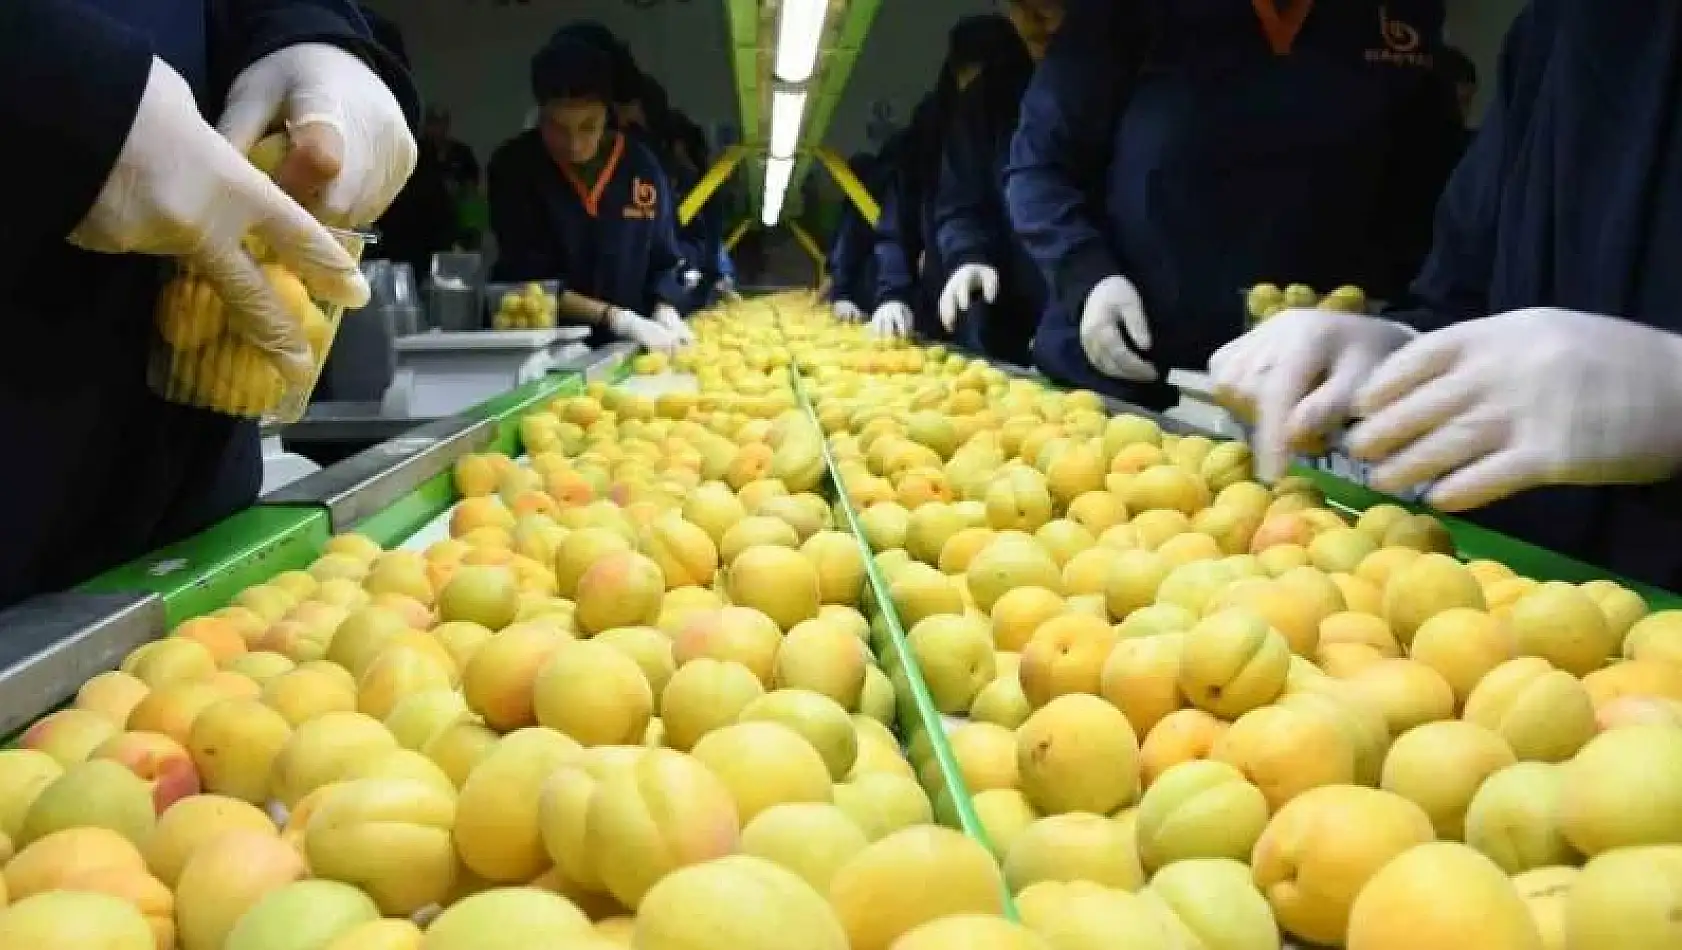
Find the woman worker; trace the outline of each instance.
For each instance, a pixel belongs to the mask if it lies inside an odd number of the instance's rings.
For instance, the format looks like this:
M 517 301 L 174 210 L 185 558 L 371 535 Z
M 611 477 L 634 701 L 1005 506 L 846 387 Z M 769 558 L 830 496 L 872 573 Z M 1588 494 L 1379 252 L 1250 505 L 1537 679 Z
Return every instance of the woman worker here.
M 1002 58 L 1001 49 L 1020 48 L 1021 43 L 1009 21 L 999 15 L 965 17 L 949 32 L 948 51 L 934 90 L 920 102 L 905 133 L 902 149 L 887 173 L 875 248 L 877 268 L 877 307 L 871 324 L 876 335 L 904 337 L 915 327 L 920 335 L 933 338 L 942 334 L 936 307 L 947 273 L 935 242 L 933 212 L 944 141 L 960 93 L 980 75 L 986 63 Z
M 489 163 L 487 177 L 491 222 L 500 253 L 492 274 L 497 281 L 560 280 L 562 292 L 557 307 L 564 318 L 595 326 L 595 345 L 615 337 L 631 340 L 652 351 L 669 351 L 692 338 L 676 306 L 682 299 L 671 188 L 652 152 L 612 126 L 609 113 L 612 91 L 609 54 L 569 36 L 557 36 L 538 53 L 532 64 L 532 89 L 540 110 L 538 125 L 500 146 Z
M 952 270 L 938 303 L 942 325 L 968 350 L 1021 365 L 1030 363 L 1029 345 L 1045 307 L 1047 293 L 1044 280 L 1012 230 L 1004 202 L 1002 173 L 1026 88 L 1063 16 L 1063 0 L 1008 0 L 1005 11 L 1023 41 L 1014 47 L 1001 44 L 994 59 L 984 65 L 980 78 L 960 95 L 952 128 L 948 131 L 934 214 L 936 241 L 941 260 Z
M 1482 524 L 1638 580 L 1682 590 L 1682 492 L 1675 479 L 1682 460 L 1682 172 L 1682 6 L 1663 0 L 1634 0 L 1614 10 L 1566 0 L 1536 0 L 1520 14 L 1506 41 L 1492 102 L 1437 211 L 1435 244 L 1413 288 L 1414 304 L 1377 318 L 1288 310 L 1216 353 L 1211 369 L 1225 398 L 1252 406 L 1258 420 L 1257 457 L 1264 478 L 1279 475 L 1291 447 L 1358 417 L 1348 445 L 1357 456 L 1377 462 L 1372 479 L 1381 490 L 1431 484 L 1426 500 L 1443 510 L 1466 511 Z
M 1033 341 L 1035 364 L 1059 382 L 1101 390 L 1159 409 L 1177 398 L 1160 380 L 1171 368 L 1204 366 L 1214 350 L 1243 332 L 1243 289 L 1261 282 L 1362 286 L 1373 297 L 1393 299 L 1411 277 L 1429 244 L 1430 211 L 1459 152 L 1462 135 L 1453 97 L 1433 65 L 1443 18 L 1443 0 L 1134 0 L 1070 0 L 1066 20 L 1026 93 L 1005 179 L 1011 219 L 1051 287 L 1052 304 Z
M 353 261 L 308 211 L 250 165 L 244 153 L 280 119 L 294 124 L 294 148 L 280 171 L 307 207 L 331 222 L 364 227 L 383 212 L 415 165 L 417 149 L 409 128 L 418 110 L 406 74 L 376 42 L 350 0 L 254 0 L 238 4 L 169 0 L 8 0 L 0 5 L 0 142 L 0 176 L 10 184 L 6 224 L 0 228 L 0 313 L 10 334 L 0 374 L 0 435 L 16 460 L 0 473 L 0 519 L 7 527 L 0 553 L 0 606 L 66 587 L 203 529 L 254 502 L 262 479 L 257 424 L 162 401 L 148 389 L 146 371 L 157 297 L 172 258 L 190 259 L 213 284 L 227 305 L 230 326 L 284 367 L 302 368 L 309 354 L 300 325 L 287 314 L 240 243 L 255 232 L 322 298 L 359 307 L 369 293 Z

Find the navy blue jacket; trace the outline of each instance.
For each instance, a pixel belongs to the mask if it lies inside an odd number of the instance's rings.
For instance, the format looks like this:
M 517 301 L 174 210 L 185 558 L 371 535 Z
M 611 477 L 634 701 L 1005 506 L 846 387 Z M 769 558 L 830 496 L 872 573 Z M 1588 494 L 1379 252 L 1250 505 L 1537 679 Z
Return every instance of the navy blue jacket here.
M 360 54 L 385 78 L 414 117 L 415 98 L 403 70 L 370 39 L 367 26 L 350 0 L 8 0 L 0 5 L 0 140 L 14 145 L 0 151 L 0 179 L 13 183 L 5 225 L 0 228 L 0 316 L 12 337 L 0 361 L 0 438 L 23 463 L 0 468 L 0 522 L 7 524 L 7 543 L 0 547 L 0 605 L 72 584 L 204 528 L 251 503 L 261 482 L 257 426 L 203 411 L 170 405 L 151 395 L 145 380 L 154 306 L 165 264 L 148 257 L 94 255 L 77 250 L 64 241 L 96 197 L 128 133 L 154 54 L 166 60 L 191 84 L 208 119 L 217 119 L 226 88 L 240 69 L 269 52 L 304 41 L 330 42 Z
M 1559 307 L 1612 315 L 1682 333 L 1682 112 L 1682 7 L 1665 0 L 1634 0 L 1611 7 L 1573 0 L 1536 0 L 1521 15 L 1507 38 L 1491 107 L 1438 207 L 1434 246 L 1413 290 L 1421 306 L 1397 315 L 1426 330 L 1485 315 L 1532 307 Z M 1478 521 L 1551 549 L 1671 590 L 1682 590 L 1682 548 L 1672 540 L 1682 531 L 1682 482 L 1654 486 L 1544 489 L 1527 493 L 1477 512 Z
M 1029 344 L 1047 303 L 1048 291 L 1042 275 L 1011 227 L 1003 190 L 1003 170 L 1032 68 L 1024 50 L 1023 62 L 1015 69 L 991 67 L 960 95 L 953 123 L 944 142 L 942 168 L 934 205 L 935 236 L 941 259 L 949 273 L 966 264 L 990 265 L 1000 276 L 1000 295 L 992 305 L 976 297 L 956 325 L 958 342 L 971 350 L 1021 365 L 1029 363 Z
M 883 170 L 879 220 L 874 248 L 876 271 L 876 305 L 892 301 L 907 304 L 916 314 L 918 331 L 928 336 L 939 329 L 932 311 L 943 283 L 937 249 L 932 246 L 932 194 L 938 167 L 941 133 L 946 117 L 933 94 L 918 104 L 910 124 L 890 150 L 891 156 Z
M 1161 369 L 1198 366 L 1243 329 L 1242 289 L 1260 281 L 1363 285 L 1374 298 L 1397 299 L 1429 246 L 1431 209 L 1464 141 L 1451 91 L 1433 67 L 1443 20 L 1442 0 L 1364 0 L 1314 5 L 1288 55 L 1275 55 L 1246 0 L 1076 0 L 1026 94 L 1006 176 L 1011 218 L 1052 288 L 1055 307 L 1036 341 L 1036 360 L 1051 375 L 1092 385 L 1075 333 L 1090 288 L 1109 274 L 1124 274 L 1137 286 L 1153 325 L 1152 359 Z
M 655 155 L 627 134 L 609 132 L 600 146 L 610 152 L 599 183 L 576 182 L 550 157 L 537 130 L 528 130 L 498 148 L 487 168 L 487 193 L 491 223 L 499 251 L 492 278 L 499 281 L 559 280 L 563 288 L 648 316 L 658 302 L 684 307 L 676 233 L 673 190 Z
M 875 230 L 849 199 L 844 199 L 825 266 L 831 280 L 830 301 L 847 300 L 868 313 L 875 305 Z M 862 154 L 853 157 L 849 162 L 852 172 L 862 185 L 874 195 L 880 194 L 880 165 L 874 157 Z

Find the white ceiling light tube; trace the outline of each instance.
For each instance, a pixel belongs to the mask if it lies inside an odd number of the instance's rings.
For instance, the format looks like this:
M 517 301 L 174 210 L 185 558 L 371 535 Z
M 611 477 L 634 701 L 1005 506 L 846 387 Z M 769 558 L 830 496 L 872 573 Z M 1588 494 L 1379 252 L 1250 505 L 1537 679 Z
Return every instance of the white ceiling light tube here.
M 804 117 L 804 109 L 808 98 L 806 91 L 788 90 L 778 90 L 773 93 L 771 107 L 771 121 L 769 141 L 769 151 L 772 158 L 783 159 L 792 157 L 798 145 L 800 132 Z
M 783 0 L 780 11 L 775 49 L 774 74 L 781 81 L 792 83 L 805 83 L 815 72 L 817 56 L 823 33 L 825 20 L 828 10 L 828 0 Z
M 766 193 L 769 195 L 774 193 L 780 196 L 786 193 L 792 174 L 794 162 L 792 158 L 786 157 L 773 157 L 767 161 L 766 170 Z
M 794 162 L 792 158 L 771 158 L 766 165 L 762 206 L 762 221 L 767 227 L 774 226 L 780 218 L 792 174 Z

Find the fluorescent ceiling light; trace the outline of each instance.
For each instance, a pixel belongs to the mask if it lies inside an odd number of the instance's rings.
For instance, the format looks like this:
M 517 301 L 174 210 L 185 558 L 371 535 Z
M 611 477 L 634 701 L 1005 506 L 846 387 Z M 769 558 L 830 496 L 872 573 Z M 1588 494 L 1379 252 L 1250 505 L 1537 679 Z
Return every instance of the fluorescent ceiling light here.
M 781 196 L 785 194 L 791 180 L 794 163 L 793 158 L 784 157 L 768 159 L 766 167 L 766 195 L 774 194 Z
M 792 157 L 798 144 L 808 94 L 803 91 L 786 91 L 780 90 L 773 93 L 771 106 L 770 155 L 774 158 L 782 159 Z
M 810 79 L 815 70 L 817 55 L 823 32 L 829 0 L 783 0 L 780 11 L 773 73 L 777 78 L 788 83 L 802 83 Z
M 764 193 L 762 204 L 762 223 L 769 227 L 774 226 L 780 218 L 790 181 L 794 164 L 792 158 L 771 158 L 767 163 L 765 172 Z

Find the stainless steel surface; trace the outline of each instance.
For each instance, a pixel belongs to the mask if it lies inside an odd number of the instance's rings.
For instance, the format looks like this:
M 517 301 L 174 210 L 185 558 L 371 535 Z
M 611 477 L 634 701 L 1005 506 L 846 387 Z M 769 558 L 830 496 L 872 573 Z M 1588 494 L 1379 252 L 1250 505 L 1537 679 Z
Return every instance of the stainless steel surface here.
M 563 359 L 557 362 L 555 372 L 580 372 L 587 382 L 609 379 L 618 368 L 640 351 L 637 344 L 627 341 L 615 341 L 572 360 Z
M 299 421 L 288 426 L 277 427 L 274 433 L 288 440 L 303 442 L 381 442 L 402 436 L 420 426 L 438 419 L 385 415 L 380 401 L 329 401 L 313 403 Z
M 0 735 L 11 735 L 70 698 L 93 675 L 116 667 L 129 651 L 165 634 L 166 613 L 163 601 L 153 594 L 98 594 L 66 593 L 34 598 L 0 613 Z
M 482 449 L 494 440 L 498 425 L 492 420 L 475 420 L 459 415 L 430 422 L 317 472 L 261 499 L 264 505 L 320 505 L 328 510 L 331 531 L 348 531 L 354 524 L 382 510 L 437 475 L 449 470 L 459 457 Z

